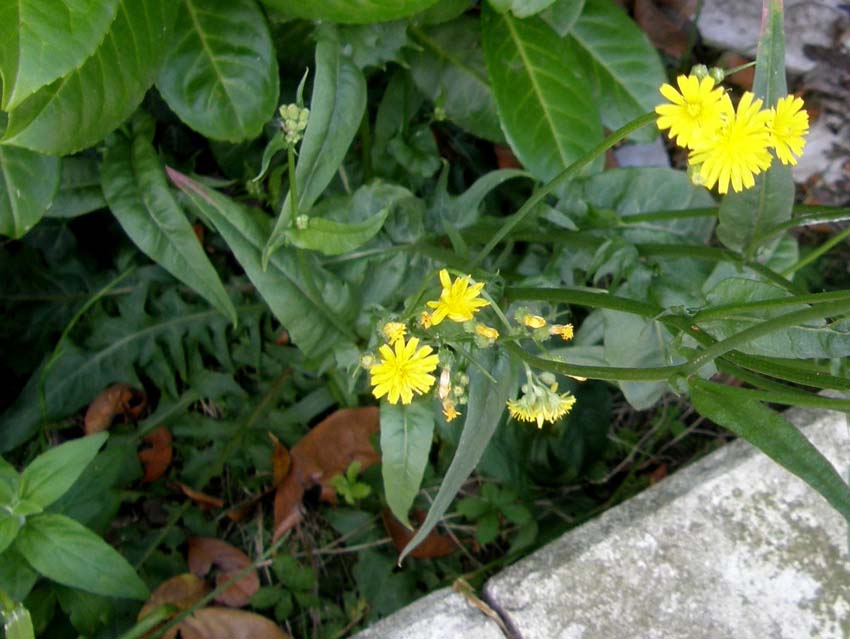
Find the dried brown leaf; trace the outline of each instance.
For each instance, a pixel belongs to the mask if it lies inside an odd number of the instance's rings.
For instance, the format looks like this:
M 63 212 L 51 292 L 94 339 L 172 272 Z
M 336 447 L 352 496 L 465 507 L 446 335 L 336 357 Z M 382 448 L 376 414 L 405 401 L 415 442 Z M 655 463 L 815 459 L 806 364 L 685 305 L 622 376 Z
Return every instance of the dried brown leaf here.
M 226 608 L 209 607 L 199 610 L 177 626 L 181 639 L 289 639 L 291 637 L 270 620 L 254 613 Z
M 142 391 L 135 391 L 129 384 L 118 384 L 110 387 L 102 392 L 92 401 L 87 410 L 84 421 L 85 434 L 90 435 L 106 430 L 111 426 L 114 419 L 121 414 L 130 419 L 136 419 L 146 405 L 146 397 Z
M 197 491 L 182 483 L 177 482 L 176 485 L 184 494 L 198 504 L 201 508 L 205 510 L 213 508 L 220 508 L 224 506 L 224 501 L 219 498 L 213 497 L 204 493 Z
M 437 558 L 447 556 L 456 550 L 457 546 L 450 536 L 438 534 L 435 528 L 409 555 L 415 558 Z M 403 550 L 416 532 L 407 529 L 387 508 L 381 512 L 384 525 L 394 544 L 399 551 Z M 413 512 L 414 519 L 419 523 L 424 522 L 425 513 L 419 509 Z
M 691 22 L 697 8 L 697 0 L 636 0 L 634 8 L 635 19 L 646 33 L 653 45 L 672 57 L 677 58 L 684 56 L 687 52 L 691 43 L 691 34 L 694 28 Z
M 274 446 L 272 454 L 273 484 L 275 487 L 280 485 L 289 473 L 291 466 L 291 456 L 289 452 L 272 433 L 267 433 L 272 441 Z
M 189 539 L 188 565 L 191 572 L 200 577 L 205 576 L 214 565 L 218 570 L 216 581 L 218 586 L 223 584 L 252 564 L 251 560 L 244 552 L 225 542 L 214 538 L 206 538 L 197 537 Z M 231 607 L 241 607 L 247 605 L 260 586 L 259 578 L 256 570 L 252 570 L 214 598 L 216 602 Z
M 167 427 L 162 426 L 145 435 L 143 439 L 149 446 L 139 451 L 138 456 L 144 467 L 143 483 L 150 483 L 160 478 L 167 470 L 172 460 L 173 454 L 171 434 Z
M 142 619 L 158 606 L 165 604 L 172 604 L 179 610 L 185 610 L 189 608 L 209 593 L 210 587 L 205 581 L 190 573 L 184 573 L 171 578 L 162 583 L 153 591 L 149 599 L 142 608 L 138 615 L 138 620 Z

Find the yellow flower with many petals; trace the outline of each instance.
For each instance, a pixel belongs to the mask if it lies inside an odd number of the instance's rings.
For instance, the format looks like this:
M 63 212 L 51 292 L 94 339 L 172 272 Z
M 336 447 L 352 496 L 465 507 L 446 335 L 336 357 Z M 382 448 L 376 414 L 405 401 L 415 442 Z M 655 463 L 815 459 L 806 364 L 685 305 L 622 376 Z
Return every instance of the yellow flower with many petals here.
M 489 305 L 488 301 L 481 299 L 479 295 L 484 285 L 483 283 L 471 283 L 471 276 L 456 277 L 453 282 L 447 270 L 443 268 L 438 275 L 443 286 L 439 301 L 427 301 L 427 306 L 434 309 L 431 315 L 431 324 L 437 325 L 447 318 L 455 322 L 464 322 L 472 319 L 474 314 L 481 308 Z
M 569 341 L 573 339 L 574 333 L 574 329 L 572 324 L 567 324 L 563 325 L 559 324 L 554 325 L 550 326 L 549 331 L 550 335 L 554 336 L 556 335 L 561 337 L 565 341 Z
M 406 327 L 403 323 L 397 322 L 388 322 L 382 327 L 382 332 L 384 336 L 390 344 L 393 344 L 404 337 L 406 333 Z
M 451 399 L 447 399 L 442 401 L 442 411 L 445 418 L 446 422 L 450 422 L 456 418 L 460 416 L 461 412 L 457 411 L 455 403 Z
M 406 343 L 403 337 L 396 341 L 392 348 L 388 345 L 382 345 L 379 350 L 382 361 L 372 366 L 370 371 L 373 396 L 379 399 L 386 395 L 390 404 L 397 404 L 400 399 L 403 404 L 410 404 L 414 394 L 424 394 L 434 385 L 435 377 L 430 374 L 438 365 L 438 356 L 432 353 L 432 348 L 428 345 L 420 347 L 418 338 L 412 337 Z
M 510 415 L 519 421 L 537 422 L 538 428 L 542 428 L 544 422 L 554 423 L 570 412 L 577 399 L 569 393 L 557 393 L 558 386 L 556 382 L 549 385 L 544 384 L 528 369 L 527 374 L 527 382 L 522 386 L 523 394 L 519 399 L 507 401 L 507 407 Z
M 657 127 L 662 130 L 669 129 L 668 134 L 682 148 L 693 148 L 693 144 L 705 136 L 709 137 L 722 125 L 722 99 L 725 94 L 721 87 L 715 88 L 715 81 L 709 75 L 701 79 L 694 75 L 681 75 L 677 77 L 678 90 L 669 84 L 661 85 L 660 92 L 671 103 L 657 106 L 654 111 L 658 114 Z
M 745 91 L 735 111 L 728 96 L 724 96 L 725 121 L 714 136 L 702 136 L 695 144 L 689 158 L 691 164 L 698 167 L 700 181 L 709 189 L 717 185 L 719 193 L 726 194 L 731 183 L 733 191 L 741 191 L 754 185 L 754 176 L 770 167 L 772 157 L 769 152 L 770 134 L 767 125 L 771 117 L 769 112 L 761 109 L 762 100 L 756 99 L 753 93 Z
M 770 109 L 770 118 L 768 125 L 770 136 L 770 146 L 774 149 L 779 160 L 785 165 L 796 165 L 798 157 L 802 155 L 805 142 L 804 136 L 808 133 L 809 127 L 808 112 L 803 108 L 804 104 L 802 99 L 791 94 L 778 100 L 776 107 Z

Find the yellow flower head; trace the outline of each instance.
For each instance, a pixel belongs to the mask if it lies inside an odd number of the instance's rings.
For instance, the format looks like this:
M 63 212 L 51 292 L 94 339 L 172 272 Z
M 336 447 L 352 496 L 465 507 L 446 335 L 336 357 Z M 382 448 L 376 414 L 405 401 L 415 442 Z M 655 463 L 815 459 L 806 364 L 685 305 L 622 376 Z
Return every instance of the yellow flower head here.
M 554 336 L 556 335 L 561 337 L 565 341 L 569 341 L 573 338 L 574 334 L 574 330 L 572 324 L 561 325 L 559 324 L 555 324 L 550 327 L 549 331 L 550 335 Z
M 475 333 L 480 336 L 488 340 L 495 341 L 499 336 L 499 331 L 482 323 L 476 323 L 475 328 Z
M 428 307 L 435 309 L 431 315 L 431 321 L 433 325 L 437 325 L 447 318 L 455 322 L 464 322 L 472 319 L 473 315 L 481 308 L 489 305 L 488 301 L 482 299 L 478 296 L 484 285 L 483 283 L 470 284 L 471 276 L 458 277 L 452 282 L 447 269 L 442 269 L 438 274 L 443 288 L 439 300 L 426 302 Z
M 397 404 L 400 398 L 403 404 L 410 404 L 414 393 L 423 394 L 433 386 L 435 379 L 430 373 L 434 371 L 438 364 L 438 355 L 432 354 L 432 348 L 428 345 L 420 347 L 418 338 L 412 337 L 406 343 L 403 337 L 394 343 L 393 348 L 386 344 L 380 347 L 381 362 L 372 366 L 370 371 L 373 396 L 379 399 L 386 395 L 390 404 Z
M 707 76 L 700 79 L 695 75 L 681 75 L 676 78 L 679 90 L 668 84 L 661 85 L 660 92 L 671 103 L 657 106 L 654 111 L 658 114 L 657 127 L 662 130 L 669 129 L 668 136 L 682 148 L 693 148 L 693 144 L 702 137 L 706 135 L 710 136 L 722 123 L 722 99 L 725 94 L 722 88 L 716 87 L 713 77 Z
M 403 323 L 397 322 L 388 322 L 382 327 L 382 332 L 384 336 L 390 344 L 393 344 L 400 339 L 404 338 L 406 331 L 406 327 Z
M 450 422 L 462 414 L 457 411 L 456 407 L 454 403 L 451 399 L 447 399 L 442 402 L 442 411 L 445 418 L 447 422 Z
M 418 322 L 420 326 L 424 329 L 429 329 L 432 325 L 432 318 L 431 314 L 426 311 L 423 311 L 418 318 Z
M 526 313 L 522 316 L 521 320 L 523 324 L 527 327 L 534 329 L 539 329 L 545 327 L 547 323 L 543 317 L 536 315 Z
M 771 117 L 768 123 L 770 135 L 770 145 L 774 150 L 779 160 L 785 165 L 797 165 L 797 160 L 802 154 L 805 143 L 804 137 L 809 131 L 808 112 L 802 108 L 804 104 L 802 99 L 791 94 L 780 99 L 775 107 L 770 110 Z
M 704 185 L 710 190 L 716 183 L 721 194 L 727 193 L 730 182 L 734 191 L 741 191 L 754 185 L 754 176 L 770 167 L 772 158 L 768 150 L 770 142 L 770 133 L 767 126 L 771 116 L 769 111 L 761 110 L 762 100 L 756 99 L 753 93 L 745 91 L 735 111 L 728 96 L 724 96 L 725 121 L 714 136 L 702 136 L 695 144 L 689 158 L 692 165 L 699 166 L 699 176 Z
M 538 428 L 542 428 L 544 422 L 554 423 L 570 412 L 577 399 L 569 393 L 557 393 L 557 383 L 547 387 L 536 383 L 530 379 L 528 384 L 523 386 L 524 393 L 522 397 L 517 400 L 508 400 L 507 407 L 510 415 L 519 421 L 536 422 Z

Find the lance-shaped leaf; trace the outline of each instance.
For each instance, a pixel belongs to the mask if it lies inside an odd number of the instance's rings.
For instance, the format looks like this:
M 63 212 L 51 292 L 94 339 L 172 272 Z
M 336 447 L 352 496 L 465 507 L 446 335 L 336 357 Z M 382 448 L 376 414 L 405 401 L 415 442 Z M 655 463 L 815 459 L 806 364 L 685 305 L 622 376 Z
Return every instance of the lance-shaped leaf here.
M 719 210 L 717 234 L 721 242 L 731 249 L 742 252 L 749 258 L 753 258 L 760 249 L 769 254 L 775 249 L 782 236 L 776 236 L 765 242 L 764 238 L 766 230 L 791 218 L 794 198 L 794 185 L 790 167 L 775 161 L 764 174 L 756 176 L 754 187 L 740 192 L 731 192 L 724 197 Z M 785 74 L 783 13 L 782 0 L 764 0 L 762 31 L 758 46 L 756 67 L 753 85 L 753 93 L 764 101 L 764 108 L 772 107 L 787 91 Z
M 525 167 L 540 180 L 548 182 L 573 162 L 585 154 L 602 140 L 602 127 L 586 81 L 570 62 L 565 42 L 539 17 L 519 20 L 508 14 L 501 15 L 486 7 L 482 17 L 482 36 L 486 62 L 503 129 L 512 148 Z
M 19 239 L 32 228 L 42 217 L 50 205 L 59 188 L 60 172 L 60 159 L 53 157 L 49 157 L 27 150 L 0 145 L 0 234 Z
M 130 238 L 142 251 L 178 279 L 194 290 L 235 323 L 237 319 L 234 307 L 195 233 L 169 189 L 161 163 L 143 125 L 133 126 L 134 132 L 132 139 L 118 133 L 109 140 L 103 162 L 101 175 L 103 192 L 112 212 Z
M 424 10 L 435 4 L 438 0 L 311 0 L 307 3 L 303 0 L 262 0 L 267 6 L 295 17 L 312 20 L 354 24 L 362 24 L 395 20 Z
M 39 0 L 18 0 L 0 3 L 0 72 L 3 88 L 2 110 L 9 111 L 38 89 L 60 78 L 82 64 L 94 51 L 103 38 L 116 16 L 118 0 L 57 0 L 47 4 Z
M 58 192 L 50 206 L 45 213 L 45 217 L 70 219 L 106 207 L 106 202 L 101 188 L 100 173 L 100 158 L 85 156 L 69 156 L 61 159 L 61 174 Z
M 104 38 L 83 64 L 61 78 L 43 87 L 22 102 L 10 112 L 3 142 L 54 155 L 68 154 L 94 144 L 119 125 L 134 111 L 155 79 L 167 51 L 178 4 L 172 0 L 118 0 L 116 16 Z
M 353 250 L 364 244 L 378 233 L 382 227 L 390 211 L 387 206 L 365 220 L 351 223 L 344 223 L 318 217 L 306 216 L 305 220 L 289 232 L 286 239 L 295 246 L 318 251 L 326 255 L 339 255 Z
M 277 104 L 279 85 L 277 63 L 267 23 L 255 0 L 182 0 L 175 28 L 175 43 L 166 59 L 157 81 L 157 86 L 165 100 L 184 122 L 207 137 L 235 142 L 256 137 L 261 133 L 264 123 L 271 118 Z
M 295 180 L 297 187 L 297 212 L 304 213 L 308 211 L 330 182 L 342 163 L 361 122 L 366 104 L 366 84 L 362 73 L 352 61 L 342 55 L 341 47 L 332 30 L 324 31 L 316 47 L 316 77 L 310 103 L 310 118 L 299 151 Z M 263 251 L 263 267 L 267 265 L 270 255 L 284 243 L 292 205 L 288 194 L 274 228 Z

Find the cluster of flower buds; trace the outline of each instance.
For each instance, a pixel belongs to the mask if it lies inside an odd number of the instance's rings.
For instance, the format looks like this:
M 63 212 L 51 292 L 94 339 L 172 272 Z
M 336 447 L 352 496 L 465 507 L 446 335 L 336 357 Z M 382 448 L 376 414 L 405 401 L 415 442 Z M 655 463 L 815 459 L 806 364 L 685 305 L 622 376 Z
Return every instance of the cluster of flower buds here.
M 290 145 L 293 146 L 301 140 L 309 119 L 309 109 L 305 107 L 300 107 L 296 104 L 286 104 L 279 107 L 279 114 L 282 119 L 281 127 L 284 133 L 286 142 Z

